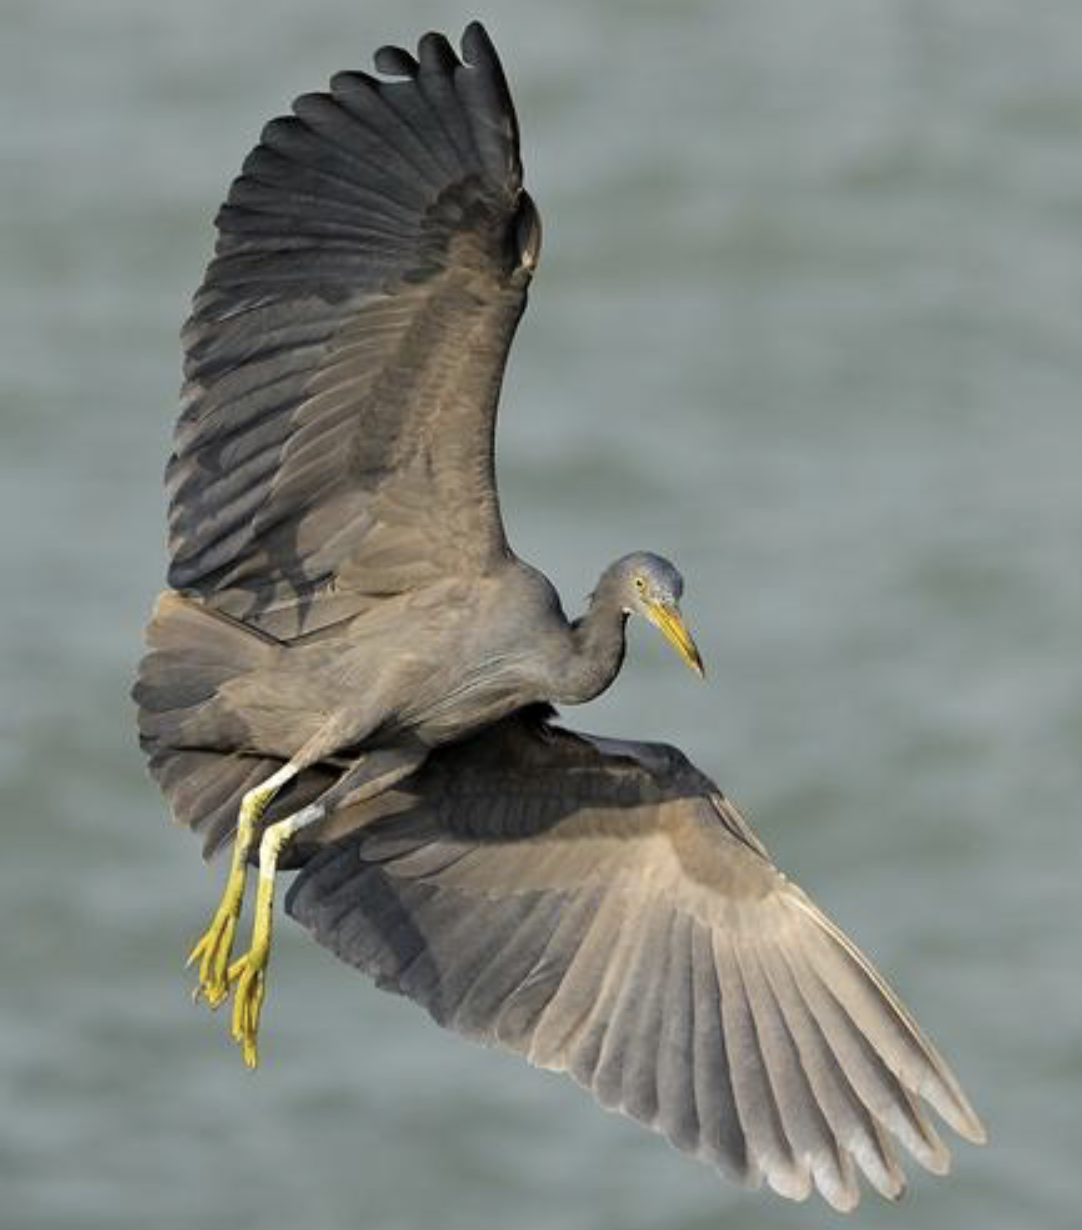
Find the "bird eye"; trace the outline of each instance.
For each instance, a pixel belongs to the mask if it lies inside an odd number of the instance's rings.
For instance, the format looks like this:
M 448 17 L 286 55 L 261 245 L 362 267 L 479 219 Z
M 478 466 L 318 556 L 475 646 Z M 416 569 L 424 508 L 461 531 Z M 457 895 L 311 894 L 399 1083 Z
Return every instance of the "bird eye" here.
M 646 588 L 646 581 L 640 574 L 634 578 L 634 582 L 636 589 L 640 592 L 644 592 Z

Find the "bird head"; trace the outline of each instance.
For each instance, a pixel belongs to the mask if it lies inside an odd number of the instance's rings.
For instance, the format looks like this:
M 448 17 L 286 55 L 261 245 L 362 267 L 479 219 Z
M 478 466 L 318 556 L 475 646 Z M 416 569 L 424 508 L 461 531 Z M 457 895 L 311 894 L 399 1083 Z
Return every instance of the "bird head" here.
M 656 626 L 673 646 L 685 663 L 702 678 L 705 673 L 701 657 L 693 639 L 685 624 L 679 606 L 684 586 L 683 579 L 677 568 L 665 558 L 649 552 L 637 552 L 622 559 L 616 564 L 621 605 L 626 614 L 640 615 Z

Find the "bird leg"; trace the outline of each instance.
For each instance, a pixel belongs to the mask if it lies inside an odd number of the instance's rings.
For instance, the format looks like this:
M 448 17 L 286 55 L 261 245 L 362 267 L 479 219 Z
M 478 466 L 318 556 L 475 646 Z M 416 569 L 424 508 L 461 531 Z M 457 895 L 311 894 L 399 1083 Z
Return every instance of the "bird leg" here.
M 231 1035 L 240 1047 L 245 1064 L 254 1069 L 258 1062 L 257 1038 L 272 937 L 275 878 L 282 848 L 298 831 L 322 820 L 338 807 L 357 804 L 381 794 L 421 765 L 429 752 L 427 748 L 411 745 L 376 750 L 361 756 L 317 802 L 270 826 L 263 832 L 259 853 L 259 877 L 250 948 L 225 973 L 227 988 L 234 989 Z
M 260 845 L 258 886 L 254 914 L 252 938 L 249 950 L 230 966 L 226 974 L 227 983 L 234 991 L 231 1035 L 241 1048 L 246 1067 L 255 1068 L 258 1062 L 257 1038 L 261 1010 L 265 994 L 265 982 L 272 937 L 275 878 L 282 847 L 297 831 L 321 820 L 326 814 L 325 804 L 315 803 L 265 829 Z
M 187 960 L 187 967 L 199 962 L 198 984 L 193 994 L 195 1001 L 202 997 L 212 1009 L 217 1008 L 228 995 L 227 973 L 236 929 L 243 903 L 248 859 L 257 823 L 279 789 L 296 775 L 299 770 L 288 762 L 264 782 L 246 793 L 242 799 L 232 853 L 230 870 L 221 900 L 209 927 L 193 948 Z

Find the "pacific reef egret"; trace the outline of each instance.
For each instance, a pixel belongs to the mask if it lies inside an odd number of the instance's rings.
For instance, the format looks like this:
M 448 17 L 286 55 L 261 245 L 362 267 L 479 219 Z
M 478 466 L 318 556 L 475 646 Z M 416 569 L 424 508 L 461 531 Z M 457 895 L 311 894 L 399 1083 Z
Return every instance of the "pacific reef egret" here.
M 856 1167 L 889 1198 L 904 1189 L 891 1135 L 931 1171 L 945 1171 L 949 1154 L 918 1102 L 924 1098 L 962 1137 L 980 1142 L 984 1131 L 954 1077 L 890 988 L 850 941 L 778 870 L 735 807 L 676 749 L 577 734 L 554 725 L 552 705 L 588 702 L 618 675 L 629 615 L 652 621 L 696 672 L 703 664 L 680 613 L 681 573 L 661 556 L 637 551 L 604 569 L 583 616 L 569 621 L 549 580 L 514 555 L 503 532 L 494 473 L 494 428 L 503 370 L 540 250 L 540 217 L 524 188 L 516 117 L 498 57 L 482 26 L 467 27 L 459 56 L 441 34 L 375 54 L 376 73 L 344 72 L 265 128 L 217 218 L 218 244 L 183 334 L 186 384 L 168 472 L 170 587 L 156 603 L 135 690 L 142 743 L 178 822 L 200 833 L 207 857 L 232 843 L 232 861 L 221 905 L 193 952 L 200 996 L 215 1007 L 233 995 L 232 1034 L 254 1067 L 278 870 L 299 869 L 286 909 L 322 943 L 389 989 L 418 1001 L 440 1024 L 573 1076 L 606 1107 L 621 1110 L 733 1176 L 800 1199 L 814 1186 L 838 1209 L 857 1204 Z M 251 945 L 239 958 L 231 954 L 250 864 L 259 866 Z

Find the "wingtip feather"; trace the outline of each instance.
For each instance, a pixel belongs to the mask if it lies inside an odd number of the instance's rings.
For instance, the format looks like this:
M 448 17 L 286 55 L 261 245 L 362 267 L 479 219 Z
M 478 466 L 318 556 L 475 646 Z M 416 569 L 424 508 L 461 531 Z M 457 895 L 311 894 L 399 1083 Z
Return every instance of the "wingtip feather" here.
M 410 79 L 414 78 L 419 70 L 419 64 L 415 57 L 403 48 L 392 45 L 387 45 L 377 49 L 373 55 L 373 63 L 376 71 L 386 76 L 399 77 Z

